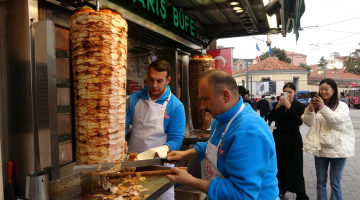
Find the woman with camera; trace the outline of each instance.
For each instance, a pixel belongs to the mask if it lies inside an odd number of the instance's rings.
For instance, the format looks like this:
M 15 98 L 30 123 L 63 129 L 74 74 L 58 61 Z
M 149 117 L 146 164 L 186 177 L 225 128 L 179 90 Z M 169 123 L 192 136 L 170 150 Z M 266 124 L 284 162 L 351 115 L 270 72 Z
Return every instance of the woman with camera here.
M 354 131 L 351 120 L 349 116 L 349 109 L 347 105 L 339 100 L 337 86 L 335 81 L 331 79 L 325 79 L 320 82 L 319 93 L 312 98 L 302 117 L 303 123 L 310 127 L 309 131 L 307 134 L 303 149 L 306 152 L 315 156 L 315 163 L 317 179 L 317 200 L 327 200 L 326 185 L 329 167 L 330 164 L 330 181 L 331 191 L 330 200 L 339 200 L 343 199 L 342 195 L 341 180 L 342 173 L 346 162 L 346 158 L 354 156 L 355 142 L 355 138 Z
M 269 120 L 273 121 L 277 121 L 277 126 L 273 133 L 276 146 L 277 160 L 278 172 L 277 176 L 279 184 L 280 196 L 281 197 L 288 191 L 292 192 L 297 194 L 296 200 L 308 200 L 305 189 L 305 183 L 303 173 L 303 150 L 302 152 L 303 143 L 299 128 L 302 124 L 301 116 L 303 115 L 306 106 L 295 99 L 296 89 L 294 83 L 288 82 L 283 88 L 283 93 L 281 93 L 280 98 L 276 106 L 272 110 L 269 115 Z

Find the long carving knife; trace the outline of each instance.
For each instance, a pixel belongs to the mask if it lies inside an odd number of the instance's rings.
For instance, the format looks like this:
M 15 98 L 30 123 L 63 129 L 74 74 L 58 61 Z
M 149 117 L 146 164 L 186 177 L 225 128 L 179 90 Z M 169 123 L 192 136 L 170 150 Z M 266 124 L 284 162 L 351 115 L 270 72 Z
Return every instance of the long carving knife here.
M 127 161 L 115 163 L 106 163 L 98 164 L 84 165 L 80 165 L 74 166 L 72 172 L 74 173 L 95 172 L 101 172 L 111 170 L 115 172 L 115 171 L 119 171 L 121 169 L 135 167 L 151 166 L 158 165 L 163 165 L 164 163 L 168 163 L 179 162 L 177 161 L 170 161 L 165 158 L 153 158 L 155 159 L 139 160 L 131 161 Z

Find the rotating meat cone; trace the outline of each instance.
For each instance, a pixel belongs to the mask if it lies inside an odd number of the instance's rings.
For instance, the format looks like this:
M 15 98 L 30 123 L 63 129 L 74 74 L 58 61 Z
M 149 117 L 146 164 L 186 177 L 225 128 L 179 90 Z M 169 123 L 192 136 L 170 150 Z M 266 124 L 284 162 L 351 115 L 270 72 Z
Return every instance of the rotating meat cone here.
M 211 121 L 211 115 L 205 111 L 201 110 L 201 101 L 199 97 L 198 86 L 198 78 L 205 72 L 210 70 L 215 69 L 215 63 L 213 59 L 211 58 L 194 58 L 190 60 L 189 65 L 189 83 L 190 97 L 191 111 L 191 115 L 193 127 L 195 129 L 206 130 L 210 127 Z
M 126 79 L 127 57 L 127 22 L 119 15 L 110 14 L 101 12 L 78 12 L 71 16 L 70 27 L 74 89 L 76 145 L 76 159 L 78 165 L 96 164 L 113 162 L 114 163 L 119 162 L 124 160 L 125 127 Z

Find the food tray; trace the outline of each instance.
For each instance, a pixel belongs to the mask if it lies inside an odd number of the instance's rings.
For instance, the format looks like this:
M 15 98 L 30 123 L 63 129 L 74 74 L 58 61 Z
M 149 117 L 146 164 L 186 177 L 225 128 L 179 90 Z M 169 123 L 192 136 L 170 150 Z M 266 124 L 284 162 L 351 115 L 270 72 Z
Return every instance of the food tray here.
M 145 182 L 139 182 L 138 185 L 141 185 L 148 190 L 140 193 L 140 199 L 153 200 L 157 199 L 159 197 L 175 184 L 170 181 L 164 176 L 147 176 Z M 84 175 L 81 180 L 81 195 L 70 199 L 75 200 L 101 200 L 101 197 L 93 197 L 85 196 L 85 194 L 102 194 L 107 195 L 112 193 L 108 192 L 104 192 L 101 188 L 99 184 L 98 185 L 99 176 Z M 167 170 L 172 168 L 166 167 L 149 166 L 145 167 L 138 167 L 136 171 L 142 171 L 163 170 Z M 145 194 L 151 194 L 146 198 L 142 197 Z

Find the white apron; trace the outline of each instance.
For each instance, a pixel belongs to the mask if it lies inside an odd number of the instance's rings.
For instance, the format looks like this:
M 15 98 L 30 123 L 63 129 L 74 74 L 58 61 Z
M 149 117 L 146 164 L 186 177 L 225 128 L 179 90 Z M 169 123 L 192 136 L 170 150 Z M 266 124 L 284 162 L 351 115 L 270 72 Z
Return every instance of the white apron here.
M 141 153 L 151 148 L 152 148 L 164 145 L 167 141 L 167 135 L 164 130 L 164 120 L 165 110 L 171 96 L 171 91 L 168 98 L 163 105 L 161 105 L 150 100 L 145 100 L 141 98 L 140 99 L 135 107 L 134 114 L 132 120 L 132 128 L 128 150 L 130 152 L 134 152 Z M 174 199 L 174 186 L 168 190 L 168 191 L 158 198 L 160 200 L 169 200 Z
M 211 144 L 210 140 L 216 132 L 216 128 L 215 128 L 211 137 L 211 138 L 209 138 L 206 150 L 205 159 L 205 175 L 206 179 L 210 179 L 211 180 L 216 177 L 223 178 L 225 177 L 218 171 L 217 164 L 218 155 L 217 157 L 218 149 L 224 136 L 231 124 L 234 119 L 244 108 L 245 107 L 243 103 L 240 108 L 237 112 L 231 119 L 228 123 L 221 137 L 217 146 Z

